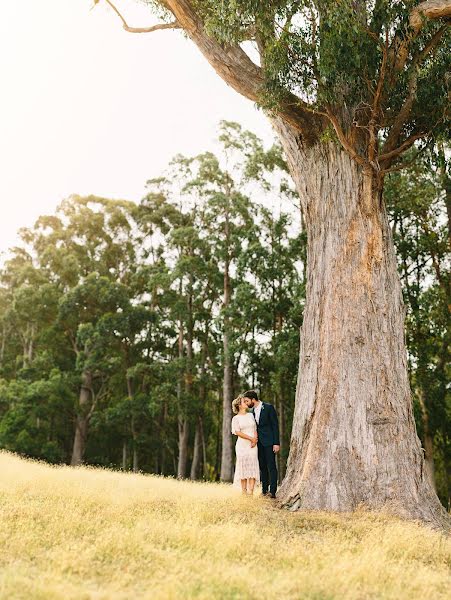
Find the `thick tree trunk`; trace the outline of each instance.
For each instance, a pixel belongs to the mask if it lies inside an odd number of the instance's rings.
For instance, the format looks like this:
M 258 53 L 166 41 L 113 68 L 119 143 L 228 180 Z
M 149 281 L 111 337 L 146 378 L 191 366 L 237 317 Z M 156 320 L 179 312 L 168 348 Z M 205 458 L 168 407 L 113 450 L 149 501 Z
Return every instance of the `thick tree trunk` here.
M 416 433 L 408 378 L 404 331 L 404 310 L 392 239 L 380 193 L 375 189 L 372 179 L 342 150 L 330 141 L 305 149 L 294 131 L 276 119 L 274 125 L 280 136 L 301 201 L 308 234 L 307 294 L 301 338 L 299 372 L 290 451 L 286 475 L 278 494 L 283 505 L 292 509 L 309 509 L 351 511 L 360 505 L 426 521 L 437 525 L 446 522 L 447 518 L 425 472 L 421 445 Z
M 79 404 L 77 416 L 71 461 L 71 466 L 78 466 L 83 462 L 87 438 L 89 419 L 89 409 L 92 401 L 91 397 L 92 379 L 92 374 L 89 372 L 84 372 L 82 376 L 82 383 L 79 395 Z

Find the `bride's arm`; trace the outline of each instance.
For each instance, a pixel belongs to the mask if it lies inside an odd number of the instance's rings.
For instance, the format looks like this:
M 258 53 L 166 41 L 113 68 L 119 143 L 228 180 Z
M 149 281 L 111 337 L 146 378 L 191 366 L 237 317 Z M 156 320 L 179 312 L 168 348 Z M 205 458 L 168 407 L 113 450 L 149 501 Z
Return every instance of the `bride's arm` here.
M 252 442 L 257 438 L 253 438 L 250 436 L 245 434 L 240 431 L 236 431 L 235 434 L 236 435 L 241 438 L 244 439 L 248 440 Z
M 258 439 L 256 430 L 254 437 L 252 437 L 242 433 L 241 431 L 236 431 L 235 434 L 237 436 L 250 441 L 251 442 L 251 446 L 252 448 L 256 446 Z

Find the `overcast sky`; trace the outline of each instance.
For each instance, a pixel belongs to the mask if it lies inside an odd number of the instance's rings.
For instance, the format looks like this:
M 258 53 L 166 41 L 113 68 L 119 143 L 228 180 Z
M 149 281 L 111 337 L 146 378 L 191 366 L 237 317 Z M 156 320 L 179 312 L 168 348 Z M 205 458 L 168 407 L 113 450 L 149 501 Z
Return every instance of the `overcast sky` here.
M 17 228 L 32 225 L 38 215 L 52 213 L 59 202 L 72 193 L 138 200 L 143 196 L 146 179 L 159 175 L 172 156 L 180 152 L 188 155 L 214 148 L 213 142 L 220 119 L 236 120 L 268 141 L 272 139 L 271 129 L 261 112 L 221 81 L 192 43 L 179 32 L 171 30 L 139 35 L 125 32 L 114 13 L 103 2 L 92 11 L 93 0 L 11 0 L 0 2 L 0 195 L 1 201 L 0 252 L 15 244 Z M 155 19 L 148 9 L 133 0 L 116 0 L 131 26 L 153 25 Z

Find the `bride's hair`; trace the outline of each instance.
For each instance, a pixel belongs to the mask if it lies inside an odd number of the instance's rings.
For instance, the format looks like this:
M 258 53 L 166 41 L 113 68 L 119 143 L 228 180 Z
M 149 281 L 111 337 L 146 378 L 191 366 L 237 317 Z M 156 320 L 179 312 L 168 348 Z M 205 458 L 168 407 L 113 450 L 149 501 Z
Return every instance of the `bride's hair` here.
M 244 396 L 240 395 L 232 401 L 232 410 L 234 414 L 238 414 L 240 409 L 240 405 L 242 400 Z

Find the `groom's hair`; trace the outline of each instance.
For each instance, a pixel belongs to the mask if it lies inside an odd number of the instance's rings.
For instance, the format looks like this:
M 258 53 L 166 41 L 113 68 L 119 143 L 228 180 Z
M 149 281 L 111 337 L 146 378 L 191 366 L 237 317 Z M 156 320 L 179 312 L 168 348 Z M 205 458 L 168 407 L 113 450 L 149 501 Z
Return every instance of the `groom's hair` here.
M 249 390 L 245 392 L 244 392 L 243 396 L 250 399 L 258 401 L 259 400 L 257 392 L 254 390 Z

